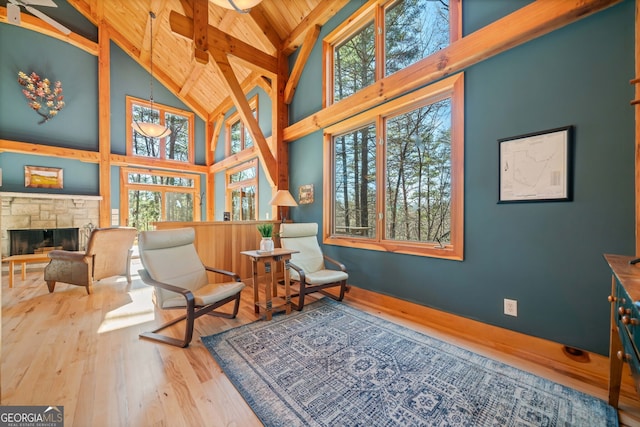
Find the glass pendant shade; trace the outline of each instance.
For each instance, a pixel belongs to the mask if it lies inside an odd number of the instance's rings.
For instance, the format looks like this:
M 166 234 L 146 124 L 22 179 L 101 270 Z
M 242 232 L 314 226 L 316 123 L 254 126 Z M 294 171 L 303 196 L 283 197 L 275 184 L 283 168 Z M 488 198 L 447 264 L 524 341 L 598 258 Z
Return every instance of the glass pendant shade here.
M 165 137 L 171 134 L 171 129 L 165 126 L 156 123 L 144 122 L 135 122 L 135 120 L 132 124 L 133 129 L 138 133 L 146 137 L 156 138 L 160 138 Z
M 228 9 L 235 10 L 241 13 L 246 13 L 250 11 L 250 9 L 260 3 L 263 0 L 209 0 L 214 4 L 221 7 Z

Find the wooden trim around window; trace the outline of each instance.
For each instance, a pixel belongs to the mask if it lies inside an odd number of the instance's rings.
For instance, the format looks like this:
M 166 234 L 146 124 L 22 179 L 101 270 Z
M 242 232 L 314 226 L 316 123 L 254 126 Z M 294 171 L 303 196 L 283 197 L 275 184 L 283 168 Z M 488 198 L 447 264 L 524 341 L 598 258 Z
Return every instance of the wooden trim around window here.
M 160 111 L 160 123 L 164 125 L 164 113 L 169 113 L 182 116 L 187 118 L 189 122 L 189 142 L 188 161 L 186 162 L 165 158 L 165 145 L 160 141 L 160 157 L 156 158 L 138 155 L 133 152 L 133 132 L 131 125 L 133 120 L 132 115 L 132 109 L 134 104 L 151 108 L 150 101 L 137 98 L 130 96 L 126 96 L 126 119 L 125 123 L 127 128 L 126 133 L 126 152 L 128 156 L 133 156 L 143 158 L 152 158 L 161 161 L 176 164 L 183 164 L 185 163 L 194 164 L 195 148 L 195 114 L 188 111 L 165 105 L 154 102 L 153 107 Z M 166 138 L 160 138 L 163 140 Z
M 457 260 L 463 260 L 464 254 L 464 75 L 460 73 L 379 106 L 325 129 L 323 150 L 324 154 L 323 209 L 323 243 L 340 246 Z M 332 144 L 332 135 L 344 133 L 375 121 L 380 121 L 379 117 L 385 116 L 399 111 L 408 110 L 423 104 L 436 102 L 451 97 L 451 236 L 450 243 L 442 248 L 431 242 L 425 243 L 384 240 L 379 229 L 377 238 L 367 239 L 333 235 L 331 230 L 334 219 L 334 213 L 332 188 L 335 180 L 333 167 Z M 377 182 L 385 182 L 379 176 L 385 172 L 380 165 L 380 156 L 378 156 Z M 379 140 L 382 135 L 377 135 Z

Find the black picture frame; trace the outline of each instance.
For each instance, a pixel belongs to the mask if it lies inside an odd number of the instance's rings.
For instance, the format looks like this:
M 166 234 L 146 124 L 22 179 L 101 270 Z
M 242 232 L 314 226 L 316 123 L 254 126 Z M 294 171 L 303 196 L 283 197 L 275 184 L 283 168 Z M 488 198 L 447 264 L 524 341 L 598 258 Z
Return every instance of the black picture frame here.
M 574 126 L 567 126 L 511 137 L 498 139 L 499 155 L 499 170 L 498 203 L 547 202 L 573 201 L 573 143 Z

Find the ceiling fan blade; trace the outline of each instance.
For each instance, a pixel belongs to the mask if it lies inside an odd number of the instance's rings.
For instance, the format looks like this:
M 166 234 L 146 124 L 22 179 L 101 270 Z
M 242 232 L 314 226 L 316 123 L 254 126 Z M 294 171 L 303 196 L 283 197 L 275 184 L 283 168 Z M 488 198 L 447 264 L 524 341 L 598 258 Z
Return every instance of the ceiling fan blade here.
M 66 35 L 70 34 L 72 32 L 68 28 L 54 20 L 48 16 L 36 9 L 29 6 L 25 6 L 25 9 L 34 15 L 46 22 Z
M 7 5 L 7 17 L 9 22 L 15 25 L 20 25 L 21 21 L 20 16 L 20 7 L 16 4 L 10 1 Z
M 52 7 L 58 7 L 56 3 L 52 0 L 21 0 L 22 3 L 26 6 L 30 5 L 31 6 Z

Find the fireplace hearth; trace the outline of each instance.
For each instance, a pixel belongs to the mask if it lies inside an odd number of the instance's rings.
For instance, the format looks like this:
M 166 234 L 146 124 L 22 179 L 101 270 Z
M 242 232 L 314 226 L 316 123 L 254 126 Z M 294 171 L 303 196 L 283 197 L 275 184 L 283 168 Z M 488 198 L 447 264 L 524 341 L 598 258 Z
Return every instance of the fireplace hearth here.
M 9 230 L 10 246 L 10 255 L 16 255 L 40 253 L 58 249 L 73 251 L 78 251 L 78 246 L 79 228 L 60 228 L 58 229 L 38 229 L 16 230 Z
M 77 250 L 85 250 L 88 236 L 87 229 L 92 224 L 98 224 L 100 220 L 100 206 L 101 196 L 59 194 L 0 192 L 0 198 L 2 209 L 0 214 L 1 256 L 5 257 L 18 253 L 28 253 L 30 248 L 24 248 L 24 244 L 18 249 L 11 249 L 10 230 L 38 230 L 75 229 L 79 231 L 72 246 Z M 34 247 L 34 241 L 29 245 L 35 250 L 45 251 L 44 246 Z M 55 246 L 72 247 L 67 243 L 55 243 Z M 47 248 L 53 248 L 54 243 L 47 243 Z M 45 237 L 41 236 L 38 242 L 44 241 Z

